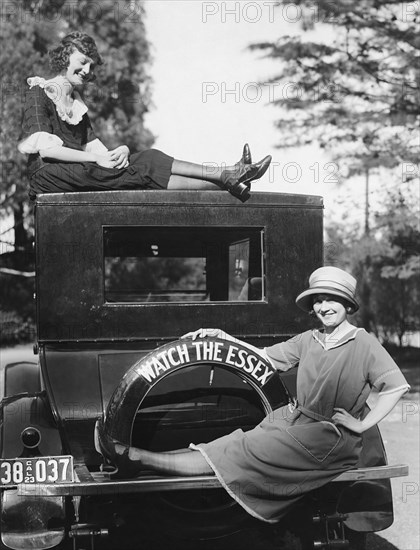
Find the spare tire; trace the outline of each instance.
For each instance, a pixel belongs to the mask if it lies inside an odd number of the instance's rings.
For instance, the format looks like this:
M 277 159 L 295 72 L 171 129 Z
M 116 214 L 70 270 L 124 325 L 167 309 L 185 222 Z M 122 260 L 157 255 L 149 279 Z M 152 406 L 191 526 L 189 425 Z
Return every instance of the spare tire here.
M 135 416 L 149 392 L 166 377 L 175 372 L 193 365 L 206 364 L 221 366 L 244 380 L 252 387 L 259 397 L 266 414 L 288 402 L 288 393 L 275 368 L 255 352 L 240 344 L 215 338 L 208 338 L 199 340 L 183 339 L 169 343 L 153 351 L 137 362 L 127 371 L 111 397 L 104 417 L 98 424 L 100 446 L 106 457 L 112 455 L 115 442 L 130 445 Z
M 198 340 L 182 339 L 165 345 L 151 352 L 132 366 L 121 380 L 110 400 L 103 419 L 98 422 L 98 439 L 103 454 L 112 462 L 115 444 L 119 442 L 125 445 L 133 444 L 154 450 L 168 450 L 188 445 L 188 441 L 203 442 L 238 428 L 248 429 L 253 427 L 266 415 L 289 401 L 288 394 L 275 368 L 254 351 L 241 344 L 215 338 L 207 338 Z M 252 519 L 222 488 L 221 491 L 166 493 L 148 498 L 148 509 L 167 511 L 158 515 L 165 518 L 165 529 L 179 536 L 190 538 L 213 538 L 237 531 Z M 203 396 L 206 388 L 193 386 L 194 374 L 192 367 L 198 367 L 195 371 L 197 381 L 201 376 L 208 380 L 207 396 L 217 395 L 217 399 L 234 403 L 231 408 L 223 406 L 223 418 L 209 418 L 207 413 L 201 415 L 200 422 L 191 422 L 192 410 L 197 408 L 197 402 L 208 405 L 208 401 Z M 150 433 L 151 429 L 169 422 L 169 428 L 157 442 L 148 436 L 146 443 L 136 432 L 141 431 Z M 182 423 L 184 428 L 183 433 L 176 424 L 183 414 L 189 420 Z M 181 431 L 184 438 L 192 437 L 180 443 L 172 435 Z M 236 386 L 231 393 L 226 385 L 236 381 Z M 184 392 L 180 391 L 183 381 L 188 388 Z M 212 378 L 224 381 L 220 386 Z M 169 403 L 165 409 L 161 400 L 165 400 Z M 192 430 L 198 425 L 199 429 L 190 433 L 189 426 Z M 194 408 L 187 407 L 194 400 Z M 120 473 L 130 476 L 130 471 Z M 158 395 L 160 386 L 164 390 Z M 201 439 L 193 439 L 193 434 Z

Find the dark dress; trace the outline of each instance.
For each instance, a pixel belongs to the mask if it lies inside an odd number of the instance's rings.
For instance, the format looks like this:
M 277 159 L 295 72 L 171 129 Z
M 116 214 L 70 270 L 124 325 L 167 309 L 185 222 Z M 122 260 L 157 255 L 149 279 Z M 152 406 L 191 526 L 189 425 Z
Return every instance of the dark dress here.
M 189 446 L 201 452 L 229 494 L 254 517 L 270 523 L 277 522 L 295 502 L 308 492 L 325 484 L 344 471 L 356 466 L 362 446 L 361 436 L 331 422 L 335 407 L 343 408 L 356 418 L 360 417 L 372 387 L 383 393 L 409 387 L 399 368 L 378 341 L 363 329 L 354 328 L 330 349 L 325 348 L 322 341 L 323 334 L 316 331 L 308 331 L 286 342 L 265 349 L 266 354 L 278 370 L 287 370 L 298 363 L 297 392 L 298 405 L 281 407 L 270 414 L 255 428 L 245 433 L 240 429 L 209 443 Z
M 48 159 L 42 159 L 37 151 L 29 154 L 28 163 L 28 173 L 30 180 L 30 188 L 29 195 L 31 199 L 35 199 L 37 193 L 114 190 L 123 189 L 163 189 L 167 188 L 173 162 L 173 158 L 155 149 L 151 149 L 141 152 L 130 154 L 130 165 L 125 169 L 103 168 L 92 162 L 84 162 L 70 163 Z M 81 120 L 76 124 L 71 124 L 60 117 L 54 102 L 39 85 L 35 85 L 27 92 L 25 101 L 22 140 L 43 132 L 59 137 L 63 146 L 78 150 L 83 150 L 83 146 L 96 139 L 88 114 L 84 114 Z

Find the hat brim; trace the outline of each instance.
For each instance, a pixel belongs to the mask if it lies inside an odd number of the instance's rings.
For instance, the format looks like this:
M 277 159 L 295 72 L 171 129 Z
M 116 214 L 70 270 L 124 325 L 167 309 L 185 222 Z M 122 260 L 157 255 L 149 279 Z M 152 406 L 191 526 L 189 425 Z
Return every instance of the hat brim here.
M 344 299 L 350 303 L 354 307 L 354 311 L 357 311 L 359 309 L 359 305 L 356 300 L 347 294 L 338 290 L 326 287 L 320 287 L 306 290 L 297 296 L 296 303 L 299 308 L 306 312 L 312 311 L 313 307 L 313 303 L 312 296 L 319 294 L 327 294 L 340 297 Z

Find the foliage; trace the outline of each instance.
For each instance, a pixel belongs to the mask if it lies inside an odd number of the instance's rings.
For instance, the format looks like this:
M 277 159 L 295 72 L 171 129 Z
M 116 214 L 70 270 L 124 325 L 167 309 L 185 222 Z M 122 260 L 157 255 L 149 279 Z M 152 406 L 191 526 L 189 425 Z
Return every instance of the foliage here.
M 359 323 L 368 330 L 373 332 L 385 342 L 392 341 L 393 335 L 397 336 L 399 344 L 403 344 L 407 333 L 420 331 L 420 233 L 417 208 L 409 202 L 399 189 L 388 194 L 381 208 L 375 214 L 375 225 L 370 234 L 358 239 L 345 227 L 334 223 L 327 229 L 328 241 L 326 263 L 340 265 L 351 270 L 359 282 L 358 293 L 361 307 L 357 315 Z
M 419 59 L 420 37 L 417 26 L 420 15 L 418 3 L 406 2 L 363 0 L 357 2 L 320 0 L 315 4 L 310 0 L 297 0 L 304 15 L 304 30 L 316 29 L 318 33 L 299 33 L 293 36 L 281 36 L 278 41 L 255 44 L 251 48 L 264 51 L 268 57 L 278 60 L 279 72 L 271 81 L 282 85 L 283 95 L 276 103 L 282 108 L 282 117 L 276 122 L 283 135 L 280 147 L 301 145 L 316 141 L 330 152 L 335 160 L 340 160 L 340 172 L 345 175 L 365 172 L 367 168 L 379 166 L 394 166 L 400 163 L 417 163 L 419 139 L 418 130 L 420 107 L 419 85 L 420 81 Z M 284 0 L 279 4 L 285 6 L 291 2 Z
M 36 74 L 47 77 L 52 77 L 48 67 L 48 49 L 69 31 L 78 30 L 92 34 L 97 41 L 98 46 L 106 61 L 98 70 L 97 80 L 87 88 L 86 98 L 93 124 L 101 138 L 110 148 L 125 142 L 133 150 L 144 149 L 152 144 L 152 136 L 142 123 L 150 102 L 149 81 L 147 69 L 150 60 L 148 43 L 145 36 L 143 7 L 139 1 L 121 0 L 117 2 L 108 0 L 99 3 L 82 0 L 75 2 L 71 0 L 16 0 L 8 3 L 2 10 L 0 67 L 2 83 L 2 127 L 1 131 L 2 165 L 0 192 L 3 197 L 3 206 L 8 212 L 16 210 L 15 206 L 26 201 L 27 185 L 24 166 L 26 159 L 16 151 L 16 146 L 19 139 L 23 105 L 27 88 L 26 77 Z
M 88 0 L 78 0 L 77 8 L 69 20 L 69 30 L 83 30 L 94 37 L 106 63 L 96 70 L 97 80 L 87 88 L 85 96 L 97 133 L 110 149 L 124 143 L 133 151 L 146 149 L 151 146 L 153 139 L 152 134 L 143 126 L 143 117 L 148 110 L 151 99 L 150 94 L 150 81 L 147 71 L 150 60 L 149 44 L 146 39 L 144 21 L 145 15 L 141 1 L 123 0 L 103 0 L 99 3 Z M 70 1 L 69 6 L 75 3 Z
M 0 347 L 3 347 L 7 345 L 14 345 L 18 343 L 29 342 L 34 341 L 36 334 L 36 328 L 34 320 L 30 317 L 27 317 L 13 310 L 11 310 L 6 313 L 3 313 L 0 319 Z
M 414 2 L 387 0 L 362 0 L 358 2 L 322 0 L 295 0 L 292 4 L 300 9 L 302 25 L 291 35 L 281 36 L 277 41 L 254 44 L 251 48 L 263 52 L 278 63 L 278 71 L 271 80 L 283 92 L 276 102 L 282 116 L 276 123 L 281 133 L 280 147 L 292 147 L 317 142 L 338 163 L 341 180 L 357 174 L 365 174 L 367 198 L 369 174 L 373 169 L 388 170 L 388 179 L 398 188 L 419 176 L 418 166 L 420 107 L 420 68 L 419 64 L 420 34 L 418 30 L 419 4 Z M 364 237 L 359 227 L 351 226 L 349 214 L 350 203 L 341 223 L 330 225 L 325 263 L 339 263 L 351 269 L 359 281 L 360 311 L 358 315 L 360 324 L 387 340 L 396 334 L 401 344 L 405 333 L 413 327 L 420 329 L 418 315 L 420 300 L 418 288 L 420 268 L 420 252 L 416 243 L 420 237 L 418 227 L 418 203 L 409 195 L 394 193 L 382 202 L 373 227 L 369 228 L 369 204 L 366 200 Z M 279 9 L 286 13 L 290 0 L 279 0 Z M 399 180 L 392 180 L 392 169 L 400 169 Z
M 38 75 L 47 78 L 53 77 L 48 66 L 48 49 L 69 32 L 77 30 L 91 34 L 95 39 L 105 62 L 97 71 L 97 80 L 89 85 L 85 97 L 96 133 L 109 148 L 125 143 L 134 151 L 150 147 L 154 136 L 144 127 L 143 118 L 150 103 L 150 82 L 147 71 L 150 60 L 149 48 L 145 32 L 143 7 L 141 0 L 103 0 L 99 3 L 86 0 L 11 0 L 0 5 L 0 21 L 1 41 L 0 45 L 1 103 L 1 127 L 0 134 L 1 156 L 0 195 L 2 202 L 0 217 L 14 216 L 16 250 L 21 254 L 1 256 L 2 265 L 29 271 L 33 270 L 33 259 L 31 253 L 31 206 L 28 202 L 27 191 L 26 158 L 17 151 L 28 76 Z M 23 315 L 27 315 L 27 303 L 32 305 L 33 281 L 23 280 L 15 282 L 19 290 L 14 307 Z M 7 305 L 6 287 L 10 287 L 9 280 L 0 291 L 3 308 Z M 22 258 L 26 258 L 28 262 L 22 264 Z

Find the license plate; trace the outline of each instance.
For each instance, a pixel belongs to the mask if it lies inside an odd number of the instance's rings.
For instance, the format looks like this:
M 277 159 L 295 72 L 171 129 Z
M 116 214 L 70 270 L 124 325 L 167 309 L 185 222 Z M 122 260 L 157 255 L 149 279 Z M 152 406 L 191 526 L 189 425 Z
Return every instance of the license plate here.
M 62 483 L 74 481 L 73 472 L 73 458 L 70 454 L 69 456 L 55 456 L 11 459 L 0 459 L 0 486 L 18 485 L 24 483 Z

